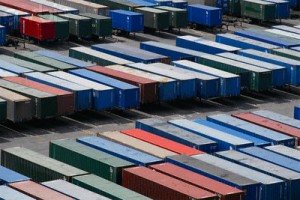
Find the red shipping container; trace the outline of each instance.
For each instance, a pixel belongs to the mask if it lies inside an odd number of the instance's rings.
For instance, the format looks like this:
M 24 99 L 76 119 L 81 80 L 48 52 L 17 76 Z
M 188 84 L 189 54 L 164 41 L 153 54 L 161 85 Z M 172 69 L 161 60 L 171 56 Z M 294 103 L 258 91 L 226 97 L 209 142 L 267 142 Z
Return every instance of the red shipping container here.
M 140 100 L 141 104 L 143 104 L 157 102 L 159 98 L 159 83 L 155 81 L 145 78 L 133 75 L 119 71 L 99 66 L 95 66 L 91 67 L 87 67 L 87 69 L 91 70 L 96 72 L 116 79 L 125 82 L 139 87 L 140 89 Z
M 20 77 L 6 77 L 5 80 L 12 82 L 29 87 L 35 89 L 45 92 L 50 94 L 57 95 L 58 110 L 58 114 L 61 115 L 65 115 L 74 113 L 74 94 L 70 92 L 40 83 Z
M 28 17 L 24 17 L 20 18 L 20 33 L 26 36 L 28 36 L 36 39 L 40 41 L 45 40 L 54 40 L 55 38 L 55 24 L 53 21 L 44 19 L 39 17 L 34 16 L 30 16 Z
M 10 187 L 19 191 L 33 198 L 41 200 L 72 200 L 74 199 L 65 195 L 50 189 L 44 186 L 39 184 L 32 181 L 21 181 L 23 182 L 18 182 L 9 184 Z
M 166 175 L 152 170 L 145 167 L 135 167 L 131 168 L 123 169 L 123 173 L 122 182 L 123 186 L 153 199 L 158 200 L 188 200 L 192 199 L 197 200 L 216 200 L 218 199 L 216 195 L 210 192 L 204 190 L 182 181 L 176 179 Z
M 252 123 L 258 125 L 275 131 L 297 138 L 298 144 L 296 145 L 300 145 L 300 129 L 287 125 L 259 116 L 251 113 L 246 112 L 246 113 L 231 114 L 233 115 L 231 116 L 238 118 Z
M 236 188 L 230 186 L 212 179 L 183 168 L 177 166 L 170 163 L 162 163 L 164 164 L 159 164 L 148 166 L 151 168 L 157 171 L 158 172 L 168 175 L 172 177 L 188 183 L 216 194 L 218 195 L 220 200 L 241 200 L 245 199 L 245 192 Z
M 140 129 L 132 129 L 128 130 L 121 130 L 120 132 L 122 133 L 138 139 L 149 143 L 160 147 L 176 153 L 181 154 L 190 155 L 203 154 L 204 152 L 198 150 L 184 145 L 173 141 L 156 135 L 142 130 Z

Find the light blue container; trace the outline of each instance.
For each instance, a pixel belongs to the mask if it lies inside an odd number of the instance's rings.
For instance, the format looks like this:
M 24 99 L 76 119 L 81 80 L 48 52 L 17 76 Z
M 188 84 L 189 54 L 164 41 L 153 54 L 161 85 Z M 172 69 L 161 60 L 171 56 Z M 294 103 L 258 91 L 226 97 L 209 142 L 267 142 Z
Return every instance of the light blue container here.
M 23 76 L 23 74 L 31 72 L 33 72 L 33 70 L 23 67 L 13 64 L 10 63 L 2 60 L 0 60 L 0 69 L 2 69 L 8 71 L 12 73 L 18 74 L 19 76 Z
M 22 193 L 7 186 L 2 185 L 4 186 L 0 186 L 0 200 L 34 200 L 34 198 L 32 198 Z
M 213 27 L 222 25 L 222 9 L 214 7 L 207 6 L 199 4 L 191 4 L 193 5 L 188 5 L 188 21 L 191 23 L 195 23 L 201 25 L 207 26 L 209 27 Z
M 30 180 L 30 178 L 18 173 L 14 171 L 9 169 L 2 166 L 0 166 L 0 185 L 1 185 L 17 182 L 21 181 L 25 181 Z
M 112 19 L 112 26 L 115 30 L 116 29 L 129 32 L 139 32 L 144 30 L 144 15 L 136 12 L 127 11 L 123 10 L 110 10 L 109 15 Z

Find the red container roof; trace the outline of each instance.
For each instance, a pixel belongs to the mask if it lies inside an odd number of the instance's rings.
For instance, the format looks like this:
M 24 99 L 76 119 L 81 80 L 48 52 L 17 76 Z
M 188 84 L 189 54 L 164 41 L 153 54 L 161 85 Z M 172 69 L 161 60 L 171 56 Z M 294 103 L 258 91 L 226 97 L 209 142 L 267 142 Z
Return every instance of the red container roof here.
M 181 154 L 190 155 L 203 154 L 204 152 L 198 150 L 184 145 L 173 141 L 156 135 L 142 130 L 140 129 L 132 129 L 128 130 L 121 130 L 120 132 L 122 133 L 138 139 L 152 144 L 158 146 L 176 153 Z

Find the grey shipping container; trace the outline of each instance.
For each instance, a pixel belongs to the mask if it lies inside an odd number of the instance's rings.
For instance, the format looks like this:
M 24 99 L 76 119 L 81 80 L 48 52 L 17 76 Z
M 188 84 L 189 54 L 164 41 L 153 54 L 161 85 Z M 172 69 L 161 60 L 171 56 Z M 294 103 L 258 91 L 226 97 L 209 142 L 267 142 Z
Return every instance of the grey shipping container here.
M 61 14 L 57 15 L 65 19 L 69 20 L 69 34 L 76 37 L 83 38 L 87 38 L 91 36 L 92 32 L 92 20 L 89 18 L 77 15 L 71 14 Z
M 144 14 L 144 27 L 156 30 L 159 30 L 168 29 L 170 25 L 169 12 L 153 8 L 145 7 L 141 7 L 143 8 L 136 8 L 135 11 L 140 13 Z
M 75 8 L 79 10 L 79 13 L 91 13 L 99 15 L 108 15 L 108 11 L 110 9 L 106 6 L 94 3 L 93 2 L 95 1 L 87 2 L 89 1 L 77 0 L 53 0 L 57 3 L 74 8 Z

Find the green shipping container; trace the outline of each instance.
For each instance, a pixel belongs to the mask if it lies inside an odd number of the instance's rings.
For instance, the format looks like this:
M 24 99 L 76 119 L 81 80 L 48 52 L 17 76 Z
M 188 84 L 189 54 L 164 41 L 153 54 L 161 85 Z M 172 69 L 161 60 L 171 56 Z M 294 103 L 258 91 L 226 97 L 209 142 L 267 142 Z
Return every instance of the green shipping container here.
M 256 0 L 241 0 L 241 15 L 245 17 L 249 17 L 255 19 L 266 21 L 271 20 L 275 20 L 276 18 L 275 13 L 276 15 L 276 5 L 273 3 L 268 2 L 264 1 Z
M 239 17 L 241 14 L 241 0 L 228 0 L 228 12 L 230 15 Z
M 179 28 L 183 28 L 187 27 L 188 23 L 187 10 L 185 9 L 181 9 L 172 7 L 164 6 L 159 6 L 155 8 L 158 9 L 170 12 L 169 13 L 169 17 L 170 27 Z
M 77 15 L 71 14 L 60 14 L 57 16 L 59 16 L 65 19 L 69 20 L 69 34 L 80 38 L 87 38 L 91 36 L 92 34 L 92 20 L 89 18 Z
M 281 56 L 292 59 L 300 61 L 300 52 L 289 49 L 272 49 L 271 52 L 271 54 L 275 54 L 276 55 Z
M 38 153 L 25 148 L 19 147 L 14 147 L 12 148 L 2 149 L 1 154 L 1 165 L 8 168 L 18 172 L 26 176 L 31 177 L 33 181 L 37 182 L 41 182 L 59 179 L 63 179 L 69 181 L 74 177 L 77 176 L 88 174 L 88 173 L 84 171 L 71 166 Z
M 81 187 L 109 198 L 116 200 L 150 200 L 150 199 L 142 195 L 123 187 L 114 183 L 92 174 L 88 175 L 85 175 L 72 178 L 72 183 L 73 183 Z
M 20 59 L 38 64 L 54 68 L 58 70 L 67 71 L 67 70 L 76 69 L 76 67 L 72 65 L 50 58 L 31 52 L 25 51 L 27 52 L 19 52 L 14 54 L 14 57 Z
M 136 8 L 141 7 L 142 7 L 142 5 L 126 1 L 120 0 L 89 0 L 87 1 L 91 2 L 107 6 L 111 9 L 109 10 L 120 10 L 135 11 Z
M 55 22 L 55 38 L 61 40 L 65 40 L 69 38 L 69 21 L 67 20 L 52 14 L 46 14 L 44 15 L 39 15 L 39 17 L 49 20 L 51 20 Z
M 6 100 L 0 98 L 0 122 L 5 121 L 7 116 L 7 104 Z
M 241 79 L 241 87 L 249 89 L 255 91 L 259 92 L 260 91 L 264 91 L 269 89 L 272 88 L 272 71 L 261 68 L 251 65 L 228 59 L 213 55 L 204 55 L 200 57 L 199 58 L 199 63 L 202 64 L 218 69 L 235 74 L 240 75 Z
M 144 27 L 147 28 L 158 30 L 168 29 L 170 25 L 170 21 L 169 12 L 153 8 L 145 7 L 141 7 L 143 8 L 138 8 L 134 11 L 143 14 L 144 14 Z
M 112 35 L 112 19 L 109 17 L 99 15 L 88 13 L 80 13 L 81 16 L 87 17 L 92 19 L 92 31 L 93 35 L 99 36 L 102 37 L 107 37 Z
M 122 183 L 122 169 L 125 168 L 134 166 L 134 164 L 125 160 L 118 158 L 104 152 L 102 152 L 87 146 L 79 143 L 74 140 L 66 139 L 62 140 L 50 141 L 49 154 L 50 157 L 83 170 L 96 175 L 113 182 L 120 184 Z
M 57 116 L 57 96 L 50 94 L 34 89 L 21 85 L 4 80 L 0 79 L 0 87 L 2 87 L 15 92 L 23 95 L 31 99 L 33 107 L 32 108 L 32 112 L 35 118 L 39 119 L 43 119 L 55 117 Z

